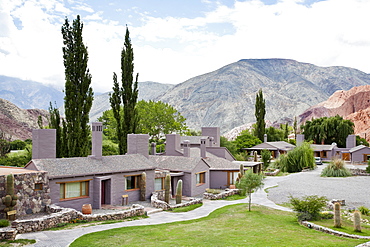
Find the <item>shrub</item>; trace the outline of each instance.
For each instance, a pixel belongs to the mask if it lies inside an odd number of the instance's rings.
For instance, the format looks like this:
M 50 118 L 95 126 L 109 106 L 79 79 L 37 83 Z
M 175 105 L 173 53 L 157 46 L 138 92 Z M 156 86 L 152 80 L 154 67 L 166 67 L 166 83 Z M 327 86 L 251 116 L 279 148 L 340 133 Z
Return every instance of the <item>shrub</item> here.
M 310 196 L 305 196 L 301 199 L 290 196 L 290 202 L 293 206 L 293 210 L 297 213 L 297 217 L 299 221 L 308 220 L 316 220 L 320 219 L 320 211 L 326 206 L 326 202 L 329 200 L 324 196 L 320 197 L 316 195 L 312 195 Z
M 370 211 L 370 209 L 366 208 L 368 207 L 360 206 L 358 209 L 358 211 L 360 211 L 362 215 L 368 215 Z
M 334 217 L 333 213 L 325 211 L 326 212 L 320 212 L 320 218 L 323 219 L 333 219 Z
M 366 172 L 369 173 L 370 173 L 370 160 L 368 160 L 368 166 L 366 168 Z
M 347 177 L 352 175 L 351 173 L 348 169 L 344 167 L 344 161 L 340 159 L 335 159 L 331 161 L 329 165 L 322 170 L 321 176 L 332 177 Z
M 278 166 L 282 172 L 299 172 L 303 170 L 305 168 L 314 169 L 315 167 L 313 151 L 309 143 L 303 143 L 303 144 L 295 148 L 284 155 L 281 155 L 279 159 L 275 165 L 279 165 Z
M 266 170 L 270 163 L 271 156 L 271 152 L 269 150 L 265 149 L 264 148 L 261 152 L 261 157 L 263 164 L 263 169 Z
M 0 227 L 8 227 L 10 225 L 9 221 L 5 219 L 1 219 L 0 222 Z
M 222 192 L 222 190 L 218 189 L 213 189 L 207 188 L 206 191 L 207 193 L 214 194 L 218 194 Z

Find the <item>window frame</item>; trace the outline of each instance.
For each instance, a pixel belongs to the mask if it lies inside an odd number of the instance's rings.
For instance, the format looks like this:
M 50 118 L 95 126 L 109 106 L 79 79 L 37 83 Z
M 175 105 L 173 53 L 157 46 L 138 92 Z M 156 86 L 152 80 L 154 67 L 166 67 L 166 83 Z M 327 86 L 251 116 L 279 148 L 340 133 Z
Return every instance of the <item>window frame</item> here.
M 160 179 L 161 179 L 161 187 L 163 187 L 159 190 L 156 190 L 156 187 L 155 190 L 156 191 L 160 191 L 164 190 L 164 183 L 165 177 L 158 177 L 160 178 L 155 178 L 155 180 Z
M 195 173 L 196 177 L 196 186 L 198 186 L 202 185 L 206 183 L 206 171 L 201 171 L 203 172 L 199 172 Z
M 60 185 L 60 187 L 59 200 L 61 201 L 78 199 L 83 198 L 88 198 L 90 190 L 89 192 L 90 181 L 93 179 L 89 179 L 85 180 L 70 181 L 62 182 L 57 182 L 55 183 Z M 66 184 L 70 184 L 72 183 L 79 183 L 80 185 L 80 194 L 79 196 L 71 197 L 66 197 L 67 190 L 65 189 L 67 188 Z M 61 191 L 63 187 L 63 197 L 61 197 Z M 83 183 L 84 185 L 85 188 L 83 188 Z M 86 193 L 83 193 L 84 192 Z
M 234 185 L 235 185 L 236 181 L 236 180 L 238 176 L 239 171 L 227 171 L 227 186 Z
M 34 186 L 34 191 L 42 191 L 44 186 L 43 187 L 43 183 L 35 183 Z
M 124 175 L 125 181 L 125 191 L 129 191 L 140 190 L 140 182 L 141 174 L 135 174 L 131 175 Z M 127 184 L 128 180 L 128 177 L 132 177 L 136 178 L 136 181 L 134 183 L 134 188 L 128 188 Z

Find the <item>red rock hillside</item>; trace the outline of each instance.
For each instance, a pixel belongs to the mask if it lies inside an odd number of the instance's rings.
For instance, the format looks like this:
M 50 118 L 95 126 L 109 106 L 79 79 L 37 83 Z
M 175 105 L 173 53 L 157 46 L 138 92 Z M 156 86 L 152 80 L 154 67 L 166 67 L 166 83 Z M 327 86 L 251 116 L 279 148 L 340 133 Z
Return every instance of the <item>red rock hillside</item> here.
M 48 111 L 44 110 L 36 109 L 21 109 L 12 103 L 4 99 L 0 99 L 0 130 L 6 134 L 6 137 L 10 137 L 11 140 L 17 140 L 15 139 L 23 140 L 32 138 L 32 129 L 35 129 L 39 128 L 37 122 L 38 116 L 42 115 L 43 124 L 46 125 L 49 123 L 47 121 Z
M 355 126 L 355 134 L 365 138 L 370 142 L 370 128 L 369 130 L 370 122 L 370 85 L 363 86 L 355 87 L 347 91 L 340 90 L 335 92 L 328 100 L 321 103 L 315 106 L 311 107 L 299 116 L 301 125 L 305 122 L 314 118 L 327 117 L 339 115 L 346 119 L 349 119 L 354 122 Z

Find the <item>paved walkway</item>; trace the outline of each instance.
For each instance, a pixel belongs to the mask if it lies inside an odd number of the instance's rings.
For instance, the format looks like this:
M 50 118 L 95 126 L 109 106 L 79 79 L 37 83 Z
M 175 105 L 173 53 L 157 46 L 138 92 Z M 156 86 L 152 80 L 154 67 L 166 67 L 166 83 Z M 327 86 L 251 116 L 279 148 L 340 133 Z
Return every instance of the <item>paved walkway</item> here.
M 68 230 L 48 231 L 35 232 L 22 234 L 17 235 L 17 239 L 35 239 L 38 241 L 34 244 L 28 246 L 42 247 L 46 246 L 51 247 L 61 247 L 68 246 L 76 239 L 83 235 L 94 232 L 123 227 L 146 225 L 154 225 L 173 222 L 189 220 L 201 218 L 207 216 L 216 209 L 229 205 L 241 203 L 248 203 L 248 198 L 245 199 L 232 201 L 218 200 L 213 201 L 207 200 L 203 200 L 203 206 L 194 210 L 184 213 L 173 213 L 164 211 L 149 215 L 149 218 L 139 220 L 93 226 Z M 252 195 L 252 203 L 258 204 L 285 211 L 291 211 L 291 210 L 277 205 L 268 199 L 265 190 L 260 190 Z M 264 188 L 276 186 L 278 181 L 288 178 L 286 177 L 267 177 L 264 181 L 265 185 Z

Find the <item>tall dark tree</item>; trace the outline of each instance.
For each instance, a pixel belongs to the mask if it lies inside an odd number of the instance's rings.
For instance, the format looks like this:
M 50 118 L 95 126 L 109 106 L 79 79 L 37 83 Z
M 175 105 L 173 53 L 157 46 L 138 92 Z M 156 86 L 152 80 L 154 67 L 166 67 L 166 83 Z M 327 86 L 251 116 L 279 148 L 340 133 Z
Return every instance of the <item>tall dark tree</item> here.
M 255 112 L 256 122 L 256 126 L 255 133 L 258 138 L 262 141 L 264 141 L 265 127 L 265 113 L 266 115 L 265 106 L 265 101 L 263 97 L 262 89 L 260 89 L 258 93 L 256 95 Z
M 127 134 L 136 133 L 138 122 L 138 113 L 136 107 L 138 92 L 138 74 L 136 74 L 135 82 L 133 77 L 134 67 L 134 56 L 128 29 L 126 26 L 126 30 L 124 46 L 121 53 L 121 87 L 117 80 L 117 76 L 114 72 L 113 79 L 113 92 L 110 96 L 110 103 L 113 110 L 114 116 L 117 123 L 117 138 L 119 142 L 119 151 L 121 155 L 127 152 Z
M 50 101 L 49 112 L 49 127 L 56 130 L 56 156 L 57 158 L 61 158 L 66 156 L 66 149 L 64 145 L 64 139 L 65 139 L 63 134 L 62 121 L 59 110 L 56 105 L 53 107 L 51 102 Z
M 87 66 L 88 60 L 88 55 L 87 48 L 83 43 L 82 33 L 83 25 L 78 14 L 71 27 L 67 18 L 66 18 L 61 30 L 63 37 L 63 57 L 65 69 L 65 97 L 64 97 L 66 129 L 64 130 L 66 134 L 66 141 L 67 153 L 65 157 L 81 157 L 89 155 L 89 140 L 90 128 L 88 124 L 89 120 L 89 113 L 92 107 L 93 93 L 91 86 L 91 75 Z

